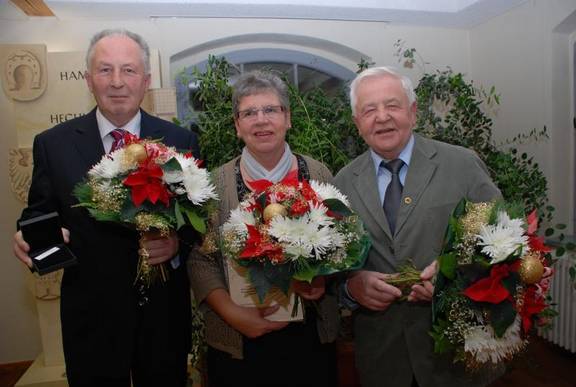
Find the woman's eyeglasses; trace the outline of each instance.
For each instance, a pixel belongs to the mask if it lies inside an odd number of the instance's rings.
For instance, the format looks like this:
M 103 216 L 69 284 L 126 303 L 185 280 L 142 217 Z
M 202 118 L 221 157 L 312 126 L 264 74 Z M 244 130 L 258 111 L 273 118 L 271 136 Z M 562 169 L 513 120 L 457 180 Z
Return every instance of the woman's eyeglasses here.
M 267 119 L 273 119 L 277 118 L 280 114 L 284 112 L 284 107 L 279 105 L 268 105 L 270 106 L 265 106 L 257 109 L 253 108 L 242 110 L 237 112 L 237 116 L 239 119 L 248 121 L 255 120 L 258 116 L 258 112 L 259 114 L 260 110 Z

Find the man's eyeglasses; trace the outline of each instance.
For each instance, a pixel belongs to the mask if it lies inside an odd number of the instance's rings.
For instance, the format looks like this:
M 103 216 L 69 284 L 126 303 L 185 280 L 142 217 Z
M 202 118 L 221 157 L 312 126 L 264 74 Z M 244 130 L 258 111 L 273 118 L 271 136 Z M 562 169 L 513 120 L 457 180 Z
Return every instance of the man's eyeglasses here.
M 242 120 L 255 120 L 258 116 L 258 112 L 262 111 L 264 116 L 269 119 L 274 119 L 278 117 L 285 110 L 283 106 L 277 105 L 268 105 L 270 106 L 265 106 L 257 109 L 253 108 L 242 110 L 237 112 L 237 117 Z

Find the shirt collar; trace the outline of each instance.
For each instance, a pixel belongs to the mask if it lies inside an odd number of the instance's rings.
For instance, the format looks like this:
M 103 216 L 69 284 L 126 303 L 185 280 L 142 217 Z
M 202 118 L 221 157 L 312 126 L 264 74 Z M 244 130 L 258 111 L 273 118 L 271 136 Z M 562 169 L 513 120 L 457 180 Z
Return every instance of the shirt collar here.
M 408 142 L 404 148 L 400 153 L 398 158 L 401 159 L 405 164 L 407 168 L 409 166 L 414 146 L 414 135 L 412 134 Z M 387 162 L 392 161 L 383 158 L 371 149 L 370 150 L 370 154 L 372 158 L 374 165 L 377 176 L 382 161 Z
M 96 113 L 96 117 L 100 135 L 102 139 L 115 129 L 119 128 L 113 124 L 103 115 L 101 111 L 97 107 Z M 137 114 L 126 124 L 121 128 L 129 132 L 136 137 L 140 137 L 141 112 L 138 110 Z

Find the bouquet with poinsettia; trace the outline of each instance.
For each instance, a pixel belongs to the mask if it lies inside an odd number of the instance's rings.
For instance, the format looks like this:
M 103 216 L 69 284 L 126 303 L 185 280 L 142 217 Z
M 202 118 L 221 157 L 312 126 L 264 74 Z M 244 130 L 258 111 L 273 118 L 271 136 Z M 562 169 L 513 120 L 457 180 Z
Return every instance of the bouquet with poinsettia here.
M 210 182 L 208 173 L 190 153 L 182 153 L 157 141 L 138 138 L 128 133 L 124 137 L 124 146 L 106 155 L 88 171 L 87 179 L 75 187 L 74 194 L 79 201 L 78 206 L 85 207 L 96 220 L 120 223 L 136 229 L 142 237 L 148 232 L 159 232 L 163 237 L 187 224 L 199 232 L 204 233 L 208 207 L 212 199 L 216 199 L 215 188 Z M 163 265 L 149 265 L 146 249 L 140 248 L 139 253 L 139 261 L 136 281 L 143 293 L 156 279 L 166 282 L 168 273 Z
M 273 286 L 287 294 L 292 279 L 311 282 L 314 277 L 360 268 L 364 264 L 371 242 L 359 218 L 350 210 L 347 198 L 332 185 L 315 181 L 298 181 L 296 173 L 291 173 L 283 180 L 275 184 L 263 179 L 250 184 L 255 190 L 240 203 L 239 207 L 231 211 L 229 219 L 222 227 L 222 248 L 225 255 L 232 258 L 240 265 L 247 268 L 249 281 L 255 289 L 261 303 Z
M 510 360 L 526 346 L 532 329 L 536 325 L 544 325 L 553 314 L 547 302 L 547 293 L 551 271 L 548 267 L 547 254 L 550 250 L 536 234 L 538 226 L 536 211 L 525 217 L 522 206 L 502 202 L 486 203 L 473 203 L 462 200 L 453 212 L 447 230 L 442 253 L 439 258 L 439 272 L 436 279 L 433 303 L 433 330 L 431 334 L 435 342 L 435 351 L 439 353 L 453 351 L 455 361 L 462 361 L 468 370 L 474 370 L 503 363 Z

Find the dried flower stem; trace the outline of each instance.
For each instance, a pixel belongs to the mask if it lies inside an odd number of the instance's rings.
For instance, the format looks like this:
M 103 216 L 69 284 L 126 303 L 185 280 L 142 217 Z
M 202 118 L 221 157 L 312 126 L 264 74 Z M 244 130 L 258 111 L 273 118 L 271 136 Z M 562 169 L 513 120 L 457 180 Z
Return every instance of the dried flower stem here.
M 422 281 L 420 277 L 421 273 L 412 263 L 409 263 L 399 267 L 399 272 L 392 274 L 386 279 L 386 283 L 394 286 L 399 288 L 402 292 L 404 296 L 403 299 L 410 293 L 412 286 Z

